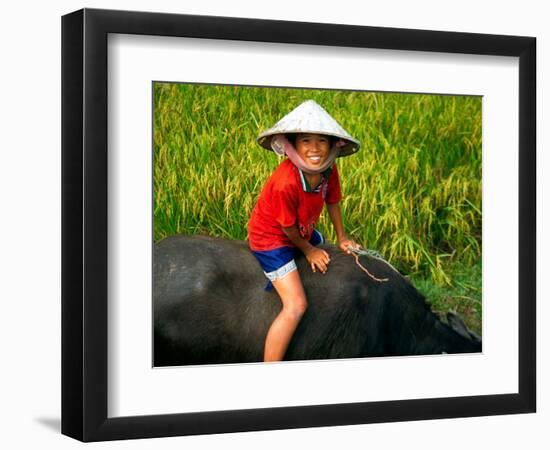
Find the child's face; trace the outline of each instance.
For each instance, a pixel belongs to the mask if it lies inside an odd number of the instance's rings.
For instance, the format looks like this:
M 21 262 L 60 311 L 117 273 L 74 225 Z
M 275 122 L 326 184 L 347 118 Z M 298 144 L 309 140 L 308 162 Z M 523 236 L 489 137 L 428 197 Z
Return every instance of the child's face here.
M 313 167 L 320 167 L 325 161 L 329 154 L 330 146 L 330 138 L 324 135 L 316 134 L 311 134 L 298 134 L 296 138 L 295 147 L 298 154 L 304 161 Z

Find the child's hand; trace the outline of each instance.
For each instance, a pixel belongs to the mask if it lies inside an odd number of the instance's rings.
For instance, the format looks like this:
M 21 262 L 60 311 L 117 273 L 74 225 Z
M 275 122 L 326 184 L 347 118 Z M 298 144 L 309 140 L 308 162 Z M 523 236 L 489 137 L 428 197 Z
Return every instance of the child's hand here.
M 329 254 L 324 250 L 314 247 L 305 254 L 306 258 L 310 264 L 312 271 L 315 272 L 317 267 L 321 273 L 325 273 L 328 269 L 328 265 L 330 261 Z
M 350 239 L 344 238 L 339 243 L 339 248 L 348 254 L 352 253 L 351 252 L 350 249 L 357 249 L 361 247 L 354 241 Z

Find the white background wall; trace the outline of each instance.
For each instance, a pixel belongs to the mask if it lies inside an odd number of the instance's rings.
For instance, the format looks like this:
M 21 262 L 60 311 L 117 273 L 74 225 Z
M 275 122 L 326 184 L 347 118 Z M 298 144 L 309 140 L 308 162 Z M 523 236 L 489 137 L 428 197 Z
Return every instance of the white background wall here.
M 208 0 L 189 2 L 112 0 L 108 2 L 90 0 L 85 3 L 64 1 L 48 2 L 26 1 L 4 3 L 0 20 L 1 46 L 0 122 L 2 158 L 0 163 L 1 207 L 0 335 L 2 367 L 0 389 L 0 445 L 4 448 L 73 448 L 83 445 L 60 434 L 60 41 L 60 16 L 82 7 L 86 7 L 324 22 L 534 36 L 538 38 L 538 210 L 539 220 L 538 295 L 538 414 L 325 428 L 117 442 L 93 444 L 97 448 L 219 448 L 276 448 L 310 444 L 318 448 L 357 448 L 404 447 L 409 449 L 518 448 L 540 449 L 549 448 L 550 396 L 547 383 L 550 359 L 547 349 L 550 332 L 541 326 L 550 309 L 543 299 L 548 292 L 548 258 L 542 253 L 549 249 L 548 238 L 540 232 L 550 219 L 542 201 L 548 197 L 549 183 L 542 180 L 544 168 L 548 172 L 550 159 L 541 149 L 550 136 L 545 124 L 543 107 L 549 105 L 550 33 L 543 1 L 463 1 L 459 2 L 421 1 L 354 2 L 346 0 L 330 1 L 295 1 L 259 2 Z

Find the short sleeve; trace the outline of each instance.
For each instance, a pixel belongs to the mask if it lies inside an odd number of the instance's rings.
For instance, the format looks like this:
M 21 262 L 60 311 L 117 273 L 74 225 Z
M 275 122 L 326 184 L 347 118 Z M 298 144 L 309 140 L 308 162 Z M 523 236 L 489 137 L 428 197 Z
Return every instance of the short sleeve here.
M 274 189 L 272 196 L 272 214 L 278 224 L 282 227 L 289 227 L 297 223 L 297 210 L 298 200 L 296 196 L 289 190 Z
M 337 203 L 342 200 L 342 196 L 340 184 L 339 175 L 336 164 L 334 164 L 328 180 L 327 193 L 324 201 L 328 204 L 332 204 Z

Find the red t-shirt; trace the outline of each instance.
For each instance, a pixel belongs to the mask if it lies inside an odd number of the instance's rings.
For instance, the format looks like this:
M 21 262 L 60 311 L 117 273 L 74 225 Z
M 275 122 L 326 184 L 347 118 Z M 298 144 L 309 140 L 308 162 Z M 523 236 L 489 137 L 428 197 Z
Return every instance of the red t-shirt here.
M 325 202 L 330 204 L 339 202 L 342 197 L 338 173 L 336 165 L 333 165 L 327 180 L 326 175 L 322 176 L 320 188 L 308 193 L 304 190 L 302 178 L 299 170 L 290 160 L 285 159 L 270 177 L 263 189 L 249 221 L 248 234 L 250 249 L 257 251 L 264 251 L 285 246 L 294 247 L 294 245 L 283 231 L 283 227 L 289 227 L 296 224 L 303 238 L 309 240 L 322 211 Z

